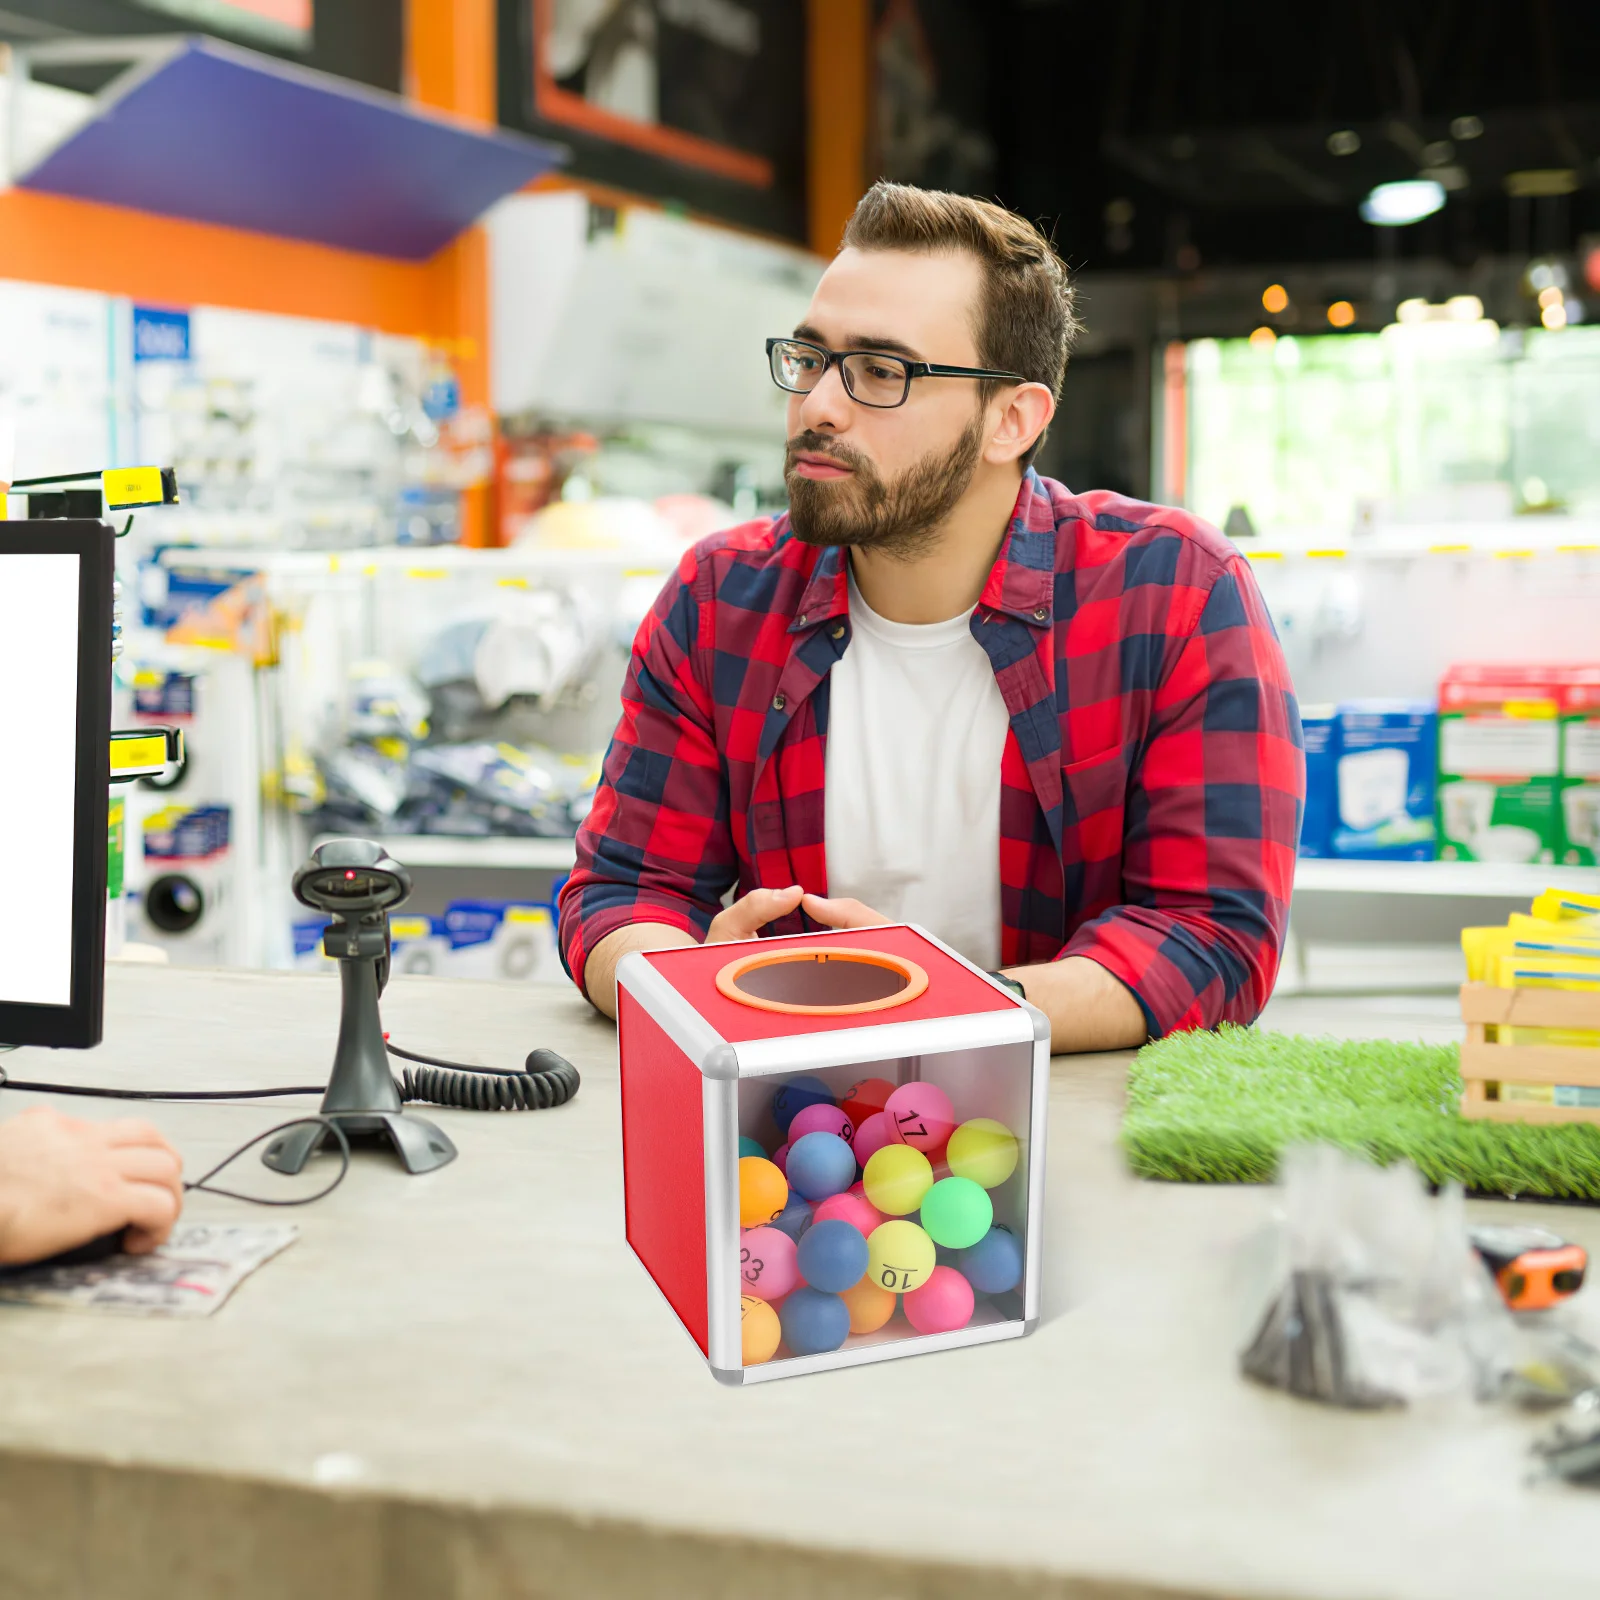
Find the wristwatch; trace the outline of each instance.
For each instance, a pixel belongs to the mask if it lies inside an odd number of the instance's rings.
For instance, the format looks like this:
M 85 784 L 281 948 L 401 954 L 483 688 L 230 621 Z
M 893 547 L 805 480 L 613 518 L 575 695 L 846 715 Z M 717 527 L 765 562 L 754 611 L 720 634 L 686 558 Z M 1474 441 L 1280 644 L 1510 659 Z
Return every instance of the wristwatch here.
M 992 971 L 987 974 L 996 981 L 1012 991 L 1020 998 L 1026 1002 L 1027 995 L 1023 984 L 1017 979 L 999 971 Z

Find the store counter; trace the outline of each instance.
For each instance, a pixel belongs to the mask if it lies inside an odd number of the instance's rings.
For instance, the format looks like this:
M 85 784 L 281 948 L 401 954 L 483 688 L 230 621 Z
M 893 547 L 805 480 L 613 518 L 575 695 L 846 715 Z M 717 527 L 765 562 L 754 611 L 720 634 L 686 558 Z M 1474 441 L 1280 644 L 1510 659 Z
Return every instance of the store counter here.
M 406 1047 L 510 1065 L 543 1043 L 581 1066 L 584 1088 L 569 1108 L 525 1115 L 438 1112 L 461 1159 L 423 1178 L 365 1152 L 336 1194 L 300 1211 L 273 1213 L 197 1196 L 188 1214 L 206 1220 L 296 1221 L 302 1236 L 210 1319 L 182 1322 L 0 1309 L 0 1593 L 77 1600 L 339 1595 L 340 1600 L 659 1597 L 663 1600 L 1185 1596 L 1431 1600 L 1594 1594 L 1592 1532 L 1600 1501 L 1576 1489 L 1526 1486 L 1528 1422 L 1490 1408 L 1357 1416 L 1253 1388 L 1235 1374 L 1244 1273 L 1238 1248 L 1267 1215 L 1265 1190 L 1148 1185 L 1126 1175 L 1115 1147 L 1125 1057 L 1058 1060 L 1052 1098 L 1044 1318 L 1030 1339 L 738 1389 L 718 1386 L 623 1241 L 615 1033 L 569 992 L 402 978 L 385 997 L 385 1023 Z M 117 969 L 110 974 L 106 1045 L 86 1056 L 25 1052 L 7 1059 L 12 1075 L 174 1088 L 316 1082 L 328 1070 L 337 1019 L 337 985 L 327 977 Z M 259 1104 L 150 1107 L 194 1173 L 287 1112 Z M 1392 1008 L 1347 1003 L 1280 1024 L 1417 1034 Z M 1587 1208 L 1477 1207 L 1555 1226 L 1600 1251 L 1600 1219 Z M 272 1194 L 285 1182 L 249 1157 L 228 1176 Z M 107 1117 L 127 1107 L 80 1099 L 67 1109 Z M 7 1090 L 0 1115 L 34 1098 Z

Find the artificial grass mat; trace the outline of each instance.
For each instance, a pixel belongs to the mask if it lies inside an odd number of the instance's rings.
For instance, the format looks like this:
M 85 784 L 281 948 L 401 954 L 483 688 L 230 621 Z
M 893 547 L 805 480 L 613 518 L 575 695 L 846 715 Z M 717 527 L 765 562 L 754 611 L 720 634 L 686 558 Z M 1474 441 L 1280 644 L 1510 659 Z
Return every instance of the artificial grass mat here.
M 1383 1165 L 1407 1159 L 1431 1182 L 1457 1181 L 1476 1193 L 1600 1201 L 1600 1126 L 1510 1124 L 1464 1119 L 1458 1109 L 1463 1089 L 1456 1046 L 1300 1037 L 1226 1025 L 1217 1031 L 1177 1034 L 1144 1047 L 1131 1065 L 1122 1141 L 1131 1169 L 1143 1177 L 1190 1182 L 1255 1183 L 1272 1181 L 1281 1151 L 1294 1143 L 1327 1142 Z

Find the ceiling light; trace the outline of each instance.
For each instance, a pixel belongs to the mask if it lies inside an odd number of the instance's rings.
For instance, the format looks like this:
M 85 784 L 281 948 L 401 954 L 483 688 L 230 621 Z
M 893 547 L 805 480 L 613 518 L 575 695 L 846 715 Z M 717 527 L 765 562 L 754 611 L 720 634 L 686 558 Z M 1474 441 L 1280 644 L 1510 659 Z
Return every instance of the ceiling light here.
M 1441 209 L 1445 203 L 1445 190 L 1439 182 L 1431 179 L 1411 179 L 1375 185 L 1361 205 L 1360 213 L 1364 221 L 1377 226 L 1403 226 L 1417 222 Z
M 1351 326 L 1356 318 L 1355 308 L 1350 301 L 1340 300 L 1329 305 L 1326 314 L 1328 322 L 1334 327 L 1342 329 Z
M 1248 341 L 1251 345 L 1259 348 L 1264 347 L 1269 347 L 1276 342 L 1277 334 L 1270 326 L 1261 326 L 1253 330 Z
M 1451 161 L 1454 155 L 1454 147 L 1450 140 L 1436 140 L 1425 145 L 1422 151 L 1422 165 L 1429 167 L 1442 166 Z
M 1287 307 L 1290 299 L 1286 290 L 1281 284 L 1272 284 L 1265 289 L 1261 298 L 1263 308 L 1270 314 L 1281 314 Z
M 1480 137 L 1484 131 L 1482 122 L 1477 116 L 1468 114 L 1454 118 L 1450 125 L 1451 138 L 1458 141 L 1467 141 Z
M 1359 136 L 1355 131 L 1346 129 L 1333 132 L 1327 137 L 1326 146 L 1330 154 L 1341 157 L 1351 155 L 1359 151 L 1361 144 Z

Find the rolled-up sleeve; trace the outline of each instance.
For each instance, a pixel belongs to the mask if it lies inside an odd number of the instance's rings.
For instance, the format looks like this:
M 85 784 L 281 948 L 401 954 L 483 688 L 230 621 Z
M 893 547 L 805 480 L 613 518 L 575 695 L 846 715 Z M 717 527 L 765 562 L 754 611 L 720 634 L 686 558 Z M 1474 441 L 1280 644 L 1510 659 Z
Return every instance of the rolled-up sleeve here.
M 1078 928 L 1060 955 L 1092 958 L 1128 986 L 1144 1010 L 1152 1038 L 1183 1030 L 1254 1021 L 1272 992 L 1285 938 L 1305 792 L 1305 767 L 1299 715 L 1281 648 L 1248 564 L 1236 555 L 1217 574 L 1190 634 L 1180 639 L 1153 697 L 1148 729 L 1129 776 L 1123 863 L 1124 901 Z
M 702 611 L 710 596 L 699 593 L 702 578 L 695 551 L 689 551 L 636 635 L 622 695 L 622 714 L 606 758 L 593 806 L 577 837 L 577 863 L 559 898 L 559 941 L 563 964 L 582 990 L 587 959 L 599 942 L 617 928 L 640 921 L 666 924 L 703 938 L 726 890 L 737 878 L 737 861 L 729 827 L 726 779 L 714 738 L 712 697 L 696 672 Z

